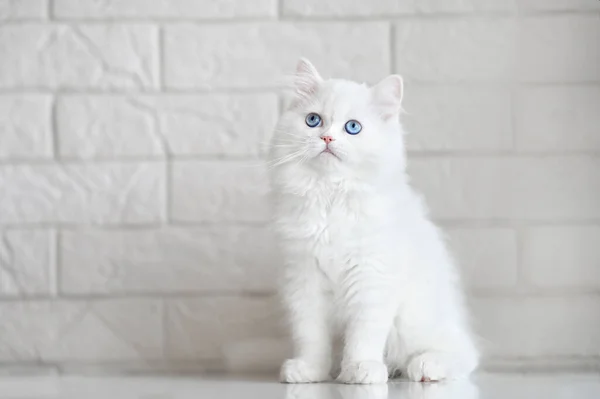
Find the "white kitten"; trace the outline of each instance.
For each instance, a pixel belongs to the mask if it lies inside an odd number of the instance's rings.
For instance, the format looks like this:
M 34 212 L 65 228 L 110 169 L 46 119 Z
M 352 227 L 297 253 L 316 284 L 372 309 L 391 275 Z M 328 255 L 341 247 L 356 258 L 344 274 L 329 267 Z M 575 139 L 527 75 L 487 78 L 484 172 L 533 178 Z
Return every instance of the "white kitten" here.
M 406 157 L 399 117 L 403 83 L 399 76 L 390 76 L 372 88 L 343 80 L 323 80 L 308 61 L 300 60 L 295 78 L 295 97 L 278 123 L 270 151 L 274 205 L 274 225 L 284 257 L 282 292 L 290 317 L 295 356 L 283 364 L 280 377 L 283 382 L 302 383 L 329 380 L 331 368 L 339 370 L 338 381 L 346 383 L 382 383 L 398 372 L 415 381 L 439 380 L 467 375 L 476 367 L 478 355 L 470 334 L 457 272 L 438 230 L 428 218 L 426 207 L 409 185 L 405 170 Z M 332 343 L 337 337 L 343 339 L 342 365 L 332 365 Z

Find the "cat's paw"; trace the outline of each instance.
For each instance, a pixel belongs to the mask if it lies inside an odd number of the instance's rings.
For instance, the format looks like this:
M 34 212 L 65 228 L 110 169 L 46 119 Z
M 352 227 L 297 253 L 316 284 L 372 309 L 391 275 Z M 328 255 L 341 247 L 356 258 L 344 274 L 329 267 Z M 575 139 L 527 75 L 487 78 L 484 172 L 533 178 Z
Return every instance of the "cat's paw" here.
M 420 382 L 440 381 L 449 378 L 449 365 L 447 355 L 435 352 L 426 352 L 414 357 L 408 364 L 407 371 L 407 375 L 410 380 Z
M 310 363 L 302 359 L 288 359 L 283 364 L 280 371 L 280 381 L 284 383 L 310 383 L 326 381 L 331 379 L 329 372 L 329 366 L 325 364 L 314 363 Z
M 337 379 L 337 381 L 348 384 L 371 384 L 386 383 L 388 380 L 388 369 L 384 363 L 375 361 L 363 361 L 361 362 L 353 362 L 342 365 L 342 369 Z

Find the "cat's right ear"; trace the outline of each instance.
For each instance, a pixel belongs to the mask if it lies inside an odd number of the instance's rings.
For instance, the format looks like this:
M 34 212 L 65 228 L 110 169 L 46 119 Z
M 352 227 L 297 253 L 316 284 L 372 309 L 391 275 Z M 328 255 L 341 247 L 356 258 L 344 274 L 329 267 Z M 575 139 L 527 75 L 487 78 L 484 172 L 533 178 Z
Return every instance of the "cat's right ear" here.
M 403 94 L 403 79 L 398 75 L 390 75 L 372 88 L 373 98 L 374 103 L 379 109 L 383 118 L 387 119 L 398 116 L 401 110 L 401 105 Z
M 302 98 L 308 98 L 315 94 L 322 80 L 321 76 L 311 62 L 304 58 L 301 58 L 298 63 L 296 69 L 296 73 L 294 77 L 294 85 L 296 94 Z

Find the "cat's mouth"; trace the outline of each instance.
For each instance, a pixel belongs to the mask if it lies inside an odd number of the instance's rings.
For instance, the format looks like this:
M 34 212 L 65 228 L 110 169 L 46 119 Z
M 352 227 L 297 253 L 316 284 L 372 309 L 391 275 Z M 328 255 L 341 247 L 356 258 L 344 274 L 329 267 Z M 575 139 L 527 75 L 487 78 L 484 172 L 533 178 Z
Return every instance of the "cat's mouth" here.
M 319 154 L 322 155 L 327 156 L 327 154 L 332 155 L 334 157 L 338 159 L 341 159 L 328 147 L 327 147 Z

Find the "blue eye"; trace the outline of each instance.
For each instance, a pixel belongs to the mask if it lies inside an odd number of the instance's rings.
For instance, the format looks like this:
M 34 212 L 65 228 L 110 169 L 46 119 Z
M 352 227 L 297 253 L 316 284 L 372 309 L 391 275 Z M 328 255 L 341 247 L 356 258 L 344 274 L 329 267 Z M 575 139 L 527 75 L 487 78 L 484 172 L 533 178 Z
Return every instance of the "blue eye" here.
M 362 130 L 362 126 L 358 121 L 354 120 L 349 120 L 345 125 L 345 129 L 348 134 L 354 135 L 358 134 Z
M 314 113 L 309 113 L 306 117 L 305 119 L 306 125 L 312 128 L 319 126 L 321 123 L 321 118 L 318 114 Z

